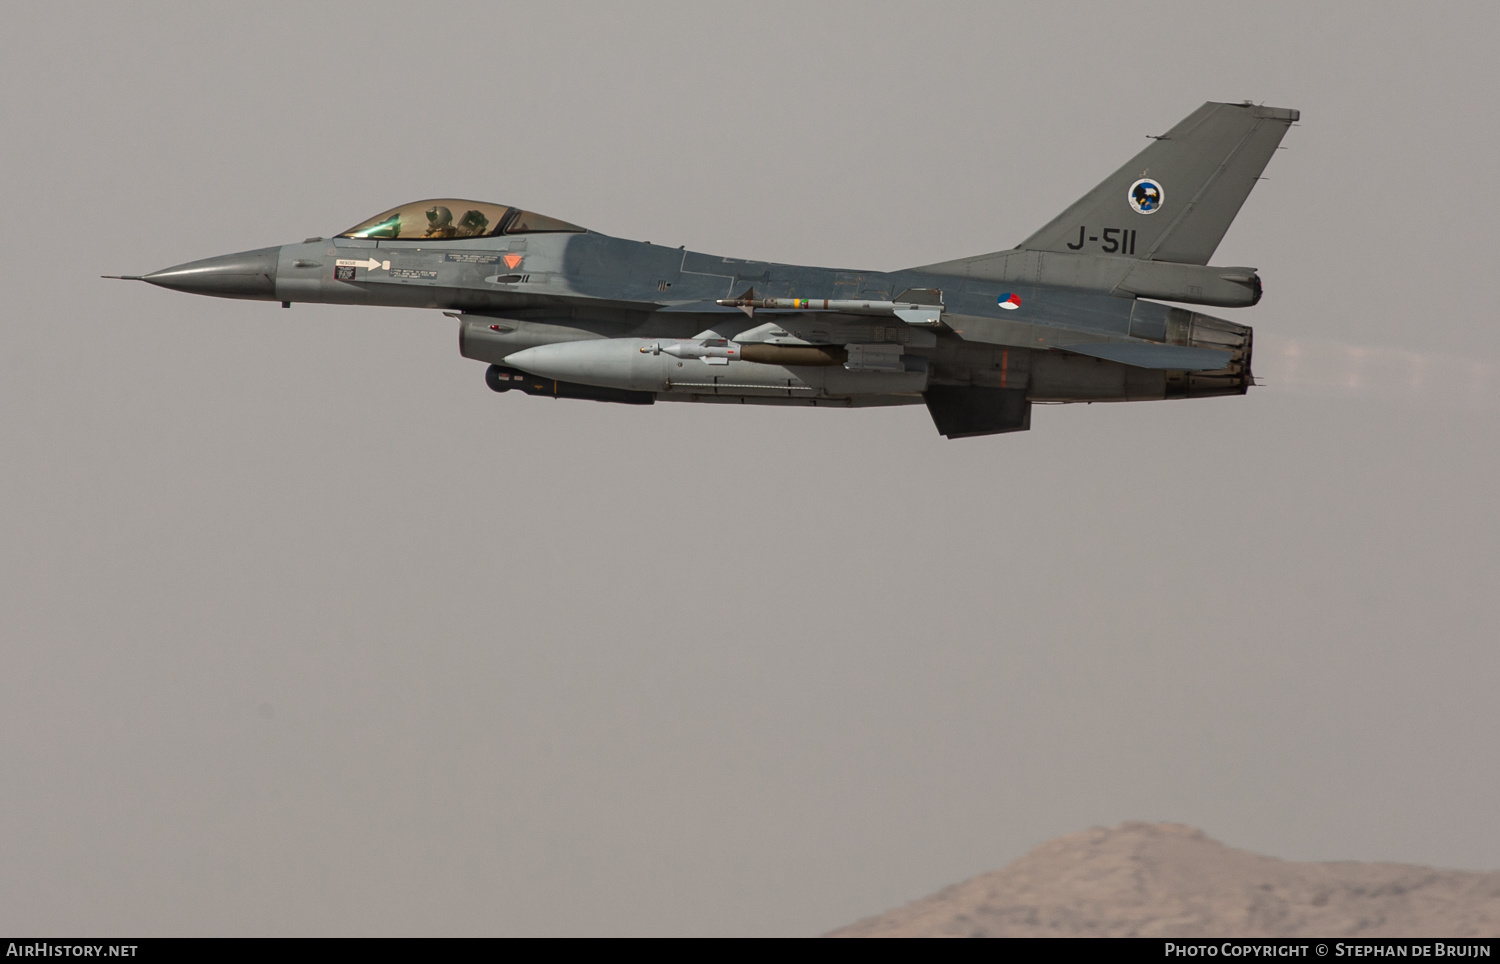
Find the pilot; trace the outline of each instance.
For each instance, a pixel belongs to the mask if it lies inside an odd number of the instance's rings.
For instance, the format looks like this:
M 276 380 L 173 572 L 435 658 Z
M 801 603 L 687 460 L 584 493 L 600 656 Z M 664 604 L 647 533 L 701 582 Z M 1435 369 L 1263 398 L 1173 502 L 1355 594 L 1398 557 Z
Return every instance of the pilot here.
M 478 237 L 484 235 L 488 227 L 489 220 L 479 209 L 471 209 L 462 216 L 459 222 L 456 233 L 456 237 Z
M 423 234 L 424 238 L 446 239 L 455 237 L 457 232 L 452 223 L 452 213 L 447 207 L 439 205 L 428 209 L 425 213 L 428 221 L 427 231 Z

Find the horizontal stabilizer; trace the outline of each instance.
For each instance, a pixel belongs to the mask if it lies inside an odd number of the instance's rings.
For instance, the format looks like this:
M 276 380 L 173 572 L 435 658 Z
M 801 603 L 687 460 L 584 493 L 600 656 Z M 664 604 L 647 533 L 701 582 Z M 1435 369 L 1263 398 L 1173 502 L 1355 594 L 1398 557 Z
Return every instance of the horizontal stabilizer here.
M 1193 371 L 1210 371 L 1226 368 L 1232 357 L 1232 352 L 1214 349 L 1145 343 L 1101 343 L 1060 346 L 1063 350 L 1146 369 Z

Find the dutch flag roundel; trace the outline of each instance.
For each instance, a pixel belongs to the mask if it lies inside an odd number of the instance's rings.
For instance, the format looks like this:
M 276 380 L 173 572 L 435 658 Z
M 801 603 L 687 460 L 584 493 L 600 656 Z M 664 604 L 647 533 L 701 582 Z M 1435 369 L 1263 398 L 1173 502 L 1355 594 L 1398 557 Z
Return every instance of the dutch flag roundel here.
M 1011 292 L 1006 292 L 999 295 L 997 301 L 999 307 L 1008 310 L 1014 310 L 1020 307 L 1021 303 L 1021 299 L 1019 295 Z

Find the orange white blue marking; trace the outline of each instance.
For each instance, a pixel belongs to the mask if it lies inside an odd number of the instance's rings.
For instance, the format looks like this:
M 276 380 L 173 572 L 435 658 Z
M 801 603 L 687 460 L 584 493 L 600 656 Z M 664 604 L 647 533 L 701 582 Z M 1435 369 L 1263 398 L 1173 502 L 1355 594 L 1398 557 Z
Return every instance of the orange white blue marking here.
M 1011 292 L 1000 293 L 997 299 L 997 303 L 1000 308 L 1008 310 L 1014 310 L 1019 308 L 1021 304 L 1021 299 L 1019 295 Z

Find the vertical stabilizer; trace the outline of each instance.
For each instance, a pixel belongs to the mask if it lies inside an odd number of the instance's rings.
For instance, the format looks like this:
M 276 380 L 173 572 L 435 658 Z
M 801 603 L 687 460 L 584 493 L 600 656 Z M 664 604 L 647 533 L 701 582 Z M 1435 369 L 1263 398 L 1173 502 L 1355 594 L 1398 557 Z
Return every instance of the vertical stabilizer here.
M 1017 247 L 1027 250 L 1103 254 L 1199 265 L 1206 265 L 1287 130 L 1299 117 L 1298 110 L 1207 102 Z

